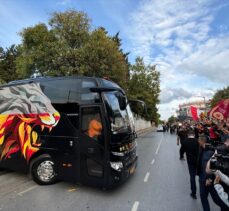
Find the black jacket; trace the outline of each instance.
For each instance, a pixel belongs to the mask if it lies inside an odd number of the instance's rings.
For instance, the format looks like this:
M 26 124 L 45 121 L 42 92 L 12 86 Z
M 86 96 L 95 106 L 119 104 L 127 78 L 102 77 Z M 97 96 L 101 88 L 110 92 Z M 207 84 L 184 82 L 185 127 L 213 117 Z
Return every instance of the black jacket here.
M 187 137 L 187 131 L 182 129 L 181 129 L 177 131 L 177 135 L 179 138 L 181 146 L 182 144 L 183 146 L 183 143 Z
M 184 140 L 183 145 L 184 149 L 186 153 L 187 161 L 188 163 L 197 165 L 198 161 L 199 152 L 199 148 L 198 139 L 196 138 L 188 138 L 188 137 Z

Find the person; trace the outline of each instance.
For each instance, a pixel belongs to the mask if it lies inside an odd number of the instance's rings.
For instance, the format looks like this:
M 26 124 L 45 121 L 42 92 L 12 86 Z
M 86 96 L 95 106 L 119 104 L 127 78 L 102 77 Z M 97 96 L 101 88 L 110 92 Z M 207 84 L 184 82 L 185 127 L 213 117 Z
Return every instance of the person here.
M 229 138 L 229 133 L 227 125 L 224 123 L 225 124 L 221 125 L 219 129 L 220 129 L 220 131 L 221 141 L 224 142 Z
M 205 136 L 201 135 L 198 141 L 200 146 L 199 153 L 198 170 L 199 180 L 199 184 L 201 203 L 204 211 L 210 211 L 210 208 L 208 198 L 209 192 L 215 204 L 218 205 L 221 209 L 221 211 L 228 210 L 228 208 L 224 203 L 219 197 L 214 187 L 213 183 L 214 179 L 215 179 L 213 174 L 208 174 L 210 173 L 206 172 L 206 167 L 208 162 L 214 153 L 214 151 L 208 150 L 206 150 L 206 144 L 207 140 Z
M 216 176 L 214 182 L 214 187 L 217 192 L 217 193 L 220 198 L 225 204 L 229 209 L 229 198 L 228 194 L 224 189 L 222 185 L 223 184 L 220 184 L 221 179 L 222 181 L 222 182 L 228 186 L 229 186 L 229 177 L 222 173 L 221 171 L 217 170 L 215 174 L 216 174 Z
M 219 197 L 224 203 L 228 208 L 229 206 L 229 197 L 228 193 L 229 189 L 229 177 L 227 176 L 229 173 L 227 168 L 223 170 L 227 173 L 225 174 L 219 170 L 211 169 L 210 166 L 211 159 L 210 159 L 207 164 L 206 168 L 206 172 L 209 174 L 215 174 L 214 187 Z M 224 143 L 225 147 L 229 149 L 229 137 Z M 217 149 L 216 152 L 214 153 L 217 153 Z M 222 180 L 222 184 L 221 182 Z M 214 158 L 214 155 L 213 156 Z
M 187 136 L 183 143 L 184 152 L 186 153 L 188 168 L 190 177 L 190 181 L 191 191 L 190 195 L 193 199 L 197 199 L 196 194 L 196 182 L 195 180 L 197 173 L 199 149 L 198 139 L 196 138 L 193 130 L 189 130 L 187 134 Z
M 101 134 L 102 130 L 102 126 L 101 122 L 95 119 L 92 119 L 89 123 L 88 129 L 87 133 L 89 137 L 94 138 L 96 139 L 98 135 L 99 136 Z
M 228 192 L 229 181 L 229 177 L 223 173 L 219 170 L 213 171 L 215 170 L 210 169 L 210 160 L 209 160 L 206 167 L 206 172 L 210 174 L 215 174 L 214 187 L 219 197 L 224 203 L 228 208 L 229 206 L 229 196 L 227 192 Z M 223 184 L 227 186 L 227 190 L 226 192 L 221 182 L 221 180 Z
M 187 133 L 185 125 L 183 125 L 178 129 L 177 134 L 177 143 L 178 147 L 180 143 L 181 146 L 179 151 L 180 159 L 180 160 L 184 160 L 184 153 L 185 153 L 183 145 L 185 138 L 186 140 Z
M 216 124 L 215 123 L 211 123 L 211 127 L 209 129 L 209 136 L 211 140 L 212 141 L 216 141 L 214 142 L 220 141 L 220 137 L 218 129 Z
M 203 135 L 204 133 L 204 128 L 202 124 L 200 123 L 199 123 L 195 125 L 194 130 L 195 134 L 195 138 L 199 138 L 199 135 Z

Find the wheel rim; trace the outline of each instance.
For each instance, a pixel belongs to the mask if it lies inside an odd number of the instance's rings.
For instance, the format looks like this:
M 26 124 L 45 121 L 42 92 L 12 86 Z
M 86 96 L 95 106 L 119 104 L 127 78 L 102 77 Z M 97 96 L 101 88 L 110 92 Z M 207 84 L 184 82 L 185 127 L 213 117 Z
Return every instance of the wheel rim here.
M 42 161 L 44 162 L 40 163 L 37 169 L 37 174 L 41 181 L 46 182 L 52 181 L 50 180 L 55 176 L 54 167 L 54 163 L 51 161 Z

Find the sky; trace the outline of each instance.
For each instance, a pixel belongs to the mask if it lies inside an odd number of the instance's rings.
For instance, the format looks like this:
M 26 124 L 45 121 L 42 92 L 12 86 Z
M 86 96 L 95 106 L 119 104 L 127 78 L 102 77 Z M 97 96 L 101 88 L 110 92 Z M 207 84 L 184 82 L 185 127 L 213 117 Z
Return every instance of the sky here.
M 9 47 L 13 44 L 21 44 L 20 33 L 24 27 L 34 26 L 39 23 L 47 23 L 53 12 L 62 12 L 68 9 L 73 9 L 85 12 L 91 20 L 92 30 L 101 26 L 105 28 L 111 36 L 119 32 L 124 52 L 130 52 L 129 61 L 133 64 L 137 56 L 143 57 L 146 65 L 156 65 L 157 69 L 161 74 L 160 83 L 161 88 L 160 99 L 160 103 L 158 107 L 161 118 L 165 120 L 175 113 L 180 104 L 197 100 L 210 99 L 217 90 L 222 89 L 229 85 L 229 1 L 225 0 L 111 0 L 29 0 L 0 0 L 0 46 L 5 48 Z

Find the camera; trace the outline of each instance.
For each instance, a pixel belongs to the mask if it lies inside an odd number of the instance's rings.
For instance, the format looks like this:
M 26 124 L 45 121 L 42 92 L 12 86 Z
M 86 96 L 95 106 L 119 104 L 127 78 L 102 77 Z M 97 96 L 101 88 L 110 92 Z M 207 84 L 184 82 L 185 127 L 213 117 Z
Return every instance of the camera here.
M 229 154 L 229 148 L 225 146 L 223 142 L 215 141 L 211 141 L 211 143 L 210 144 L 206 144 L 205 146 L 205 150 L 209 150 L 213 151 L 217 150 L 217 153 L 220 154 L 225 155 Z
M 210 160 L 210 169 L 214 171 L 219 170 L 224 173 L 224 174 L 229 175 L 229 154 L 225 155 L 226 154 L 215 154 Z

